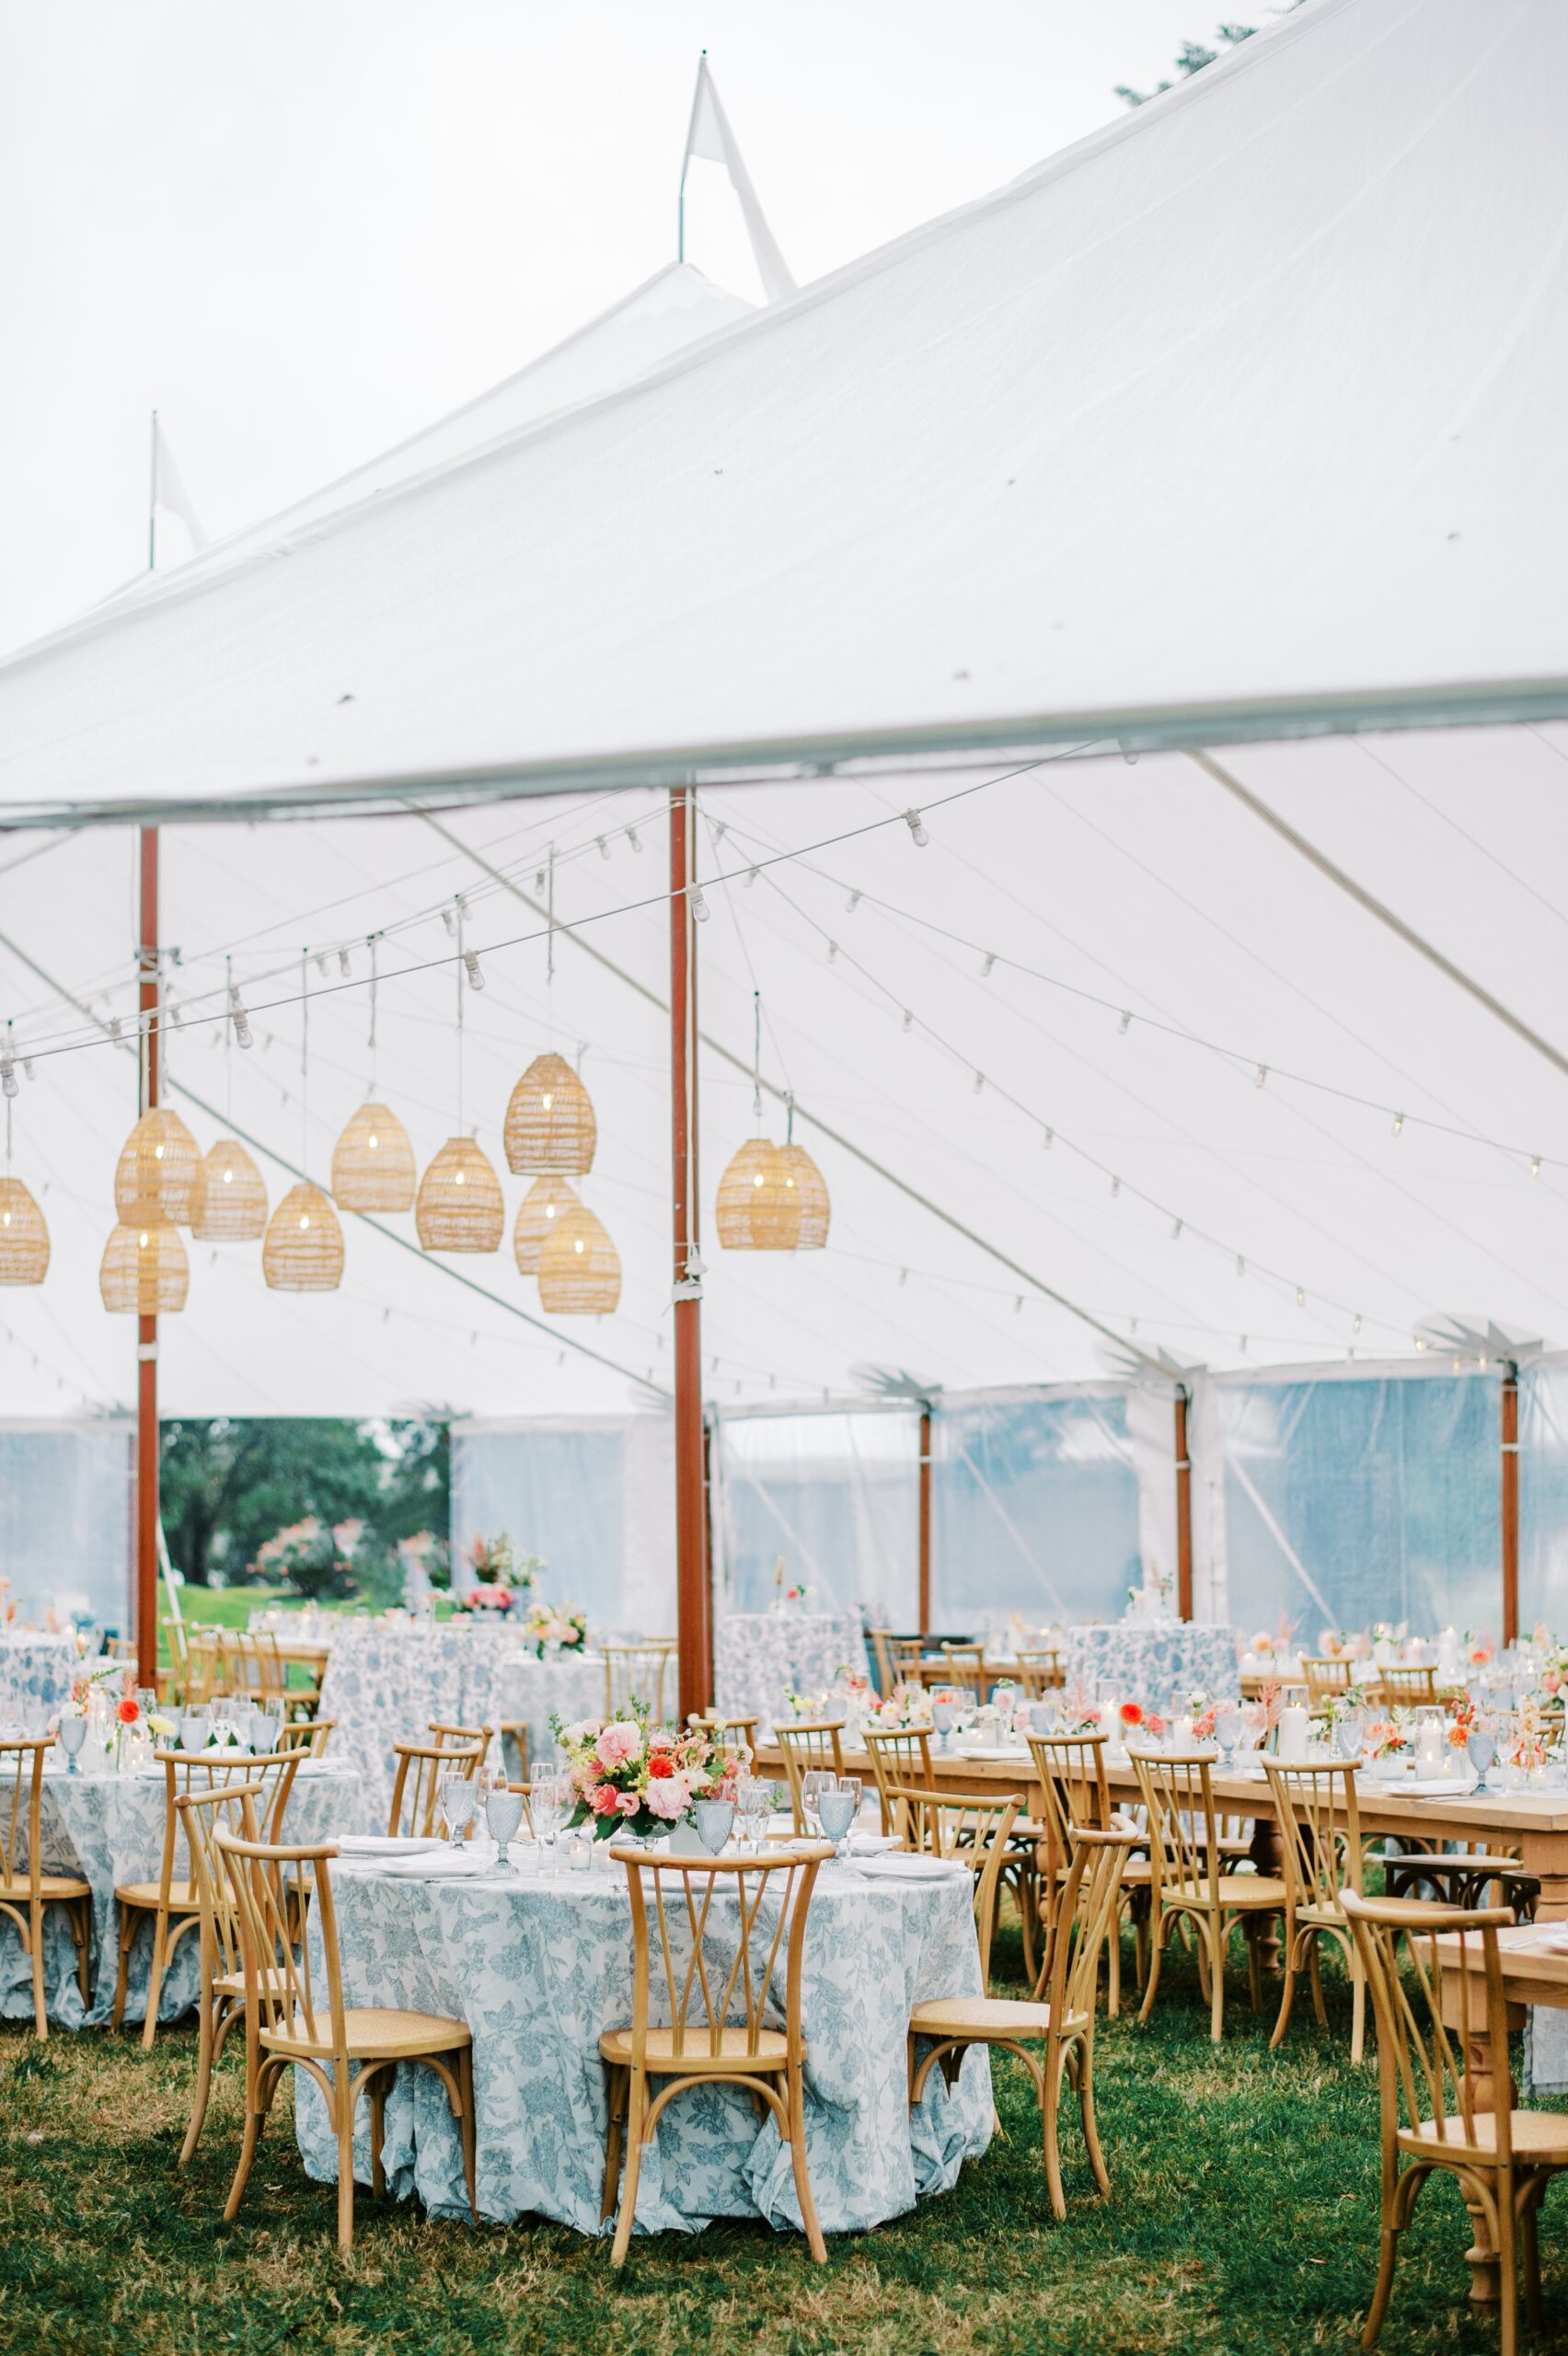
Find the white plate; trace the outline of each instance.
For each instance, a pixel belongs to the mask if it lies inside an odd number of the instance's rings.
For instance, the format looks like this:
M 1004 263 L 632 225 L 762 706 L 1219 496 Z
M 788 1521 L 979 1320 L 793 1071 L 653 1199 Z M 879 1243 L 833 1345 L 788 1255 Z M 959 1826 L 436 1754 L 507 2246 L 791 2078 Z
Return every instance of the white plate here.
M 1027 1761 L 1031 1756 L 1026 1746 L 983 1745 L 969 1743 L 961 1743 L 954 1746 L 949 1755 L 984 1761 Z
M 439 1836 L 403 1836 L 355 1833 L 344 1833 L 337 1836 L 340 1852 L 342 1856 L 359 1855 L 382 1858 L 417 1855 L 441 1848 L 443 1843 Z
M 909 1881 L 931 1880 L 962 1875 L 966 1880 L 972 1877 L 968 1867 L 941 1859 L 917 1854 L 895 1853 L 856 1860 L 859 1872 L 873 1877 Z
M 494 1861 L 490 1854 L 475 1854 L 464 1850 L 440 1848 L 432 1852 L 375 1861 L 378 1870 L 402 1878 L 460 1878 L 479 1877 L 490 1871 Z

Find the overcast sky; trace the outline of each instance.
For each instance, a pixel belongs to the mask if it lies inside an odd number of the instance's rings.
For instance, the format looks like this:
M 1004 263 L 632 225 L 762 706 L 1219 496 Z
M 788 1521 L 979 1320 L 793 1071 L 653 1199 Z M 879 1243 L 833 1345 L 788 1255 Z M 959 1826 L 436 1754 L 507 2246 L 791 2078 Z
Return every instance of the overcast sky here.
M 674 257 L 676 186 L 697 54 L 703 46 L 778 241 L 801 283 L 1008 179 L 1123 111 L 1116 83 L 1153 86 L 1187 37 L 1212 40 L 1221 0 L 0 0 L 0 647 L 49 629 L 107 592 L 144 562 L 148 412 L 156 405 L 192 498 L 214 535 L 258 518 L 426 423 L 552 345 Z M 732 200 L 715 166 L 698 165 L 688 200 L 687 259 L 741 293 L 756 292 Z

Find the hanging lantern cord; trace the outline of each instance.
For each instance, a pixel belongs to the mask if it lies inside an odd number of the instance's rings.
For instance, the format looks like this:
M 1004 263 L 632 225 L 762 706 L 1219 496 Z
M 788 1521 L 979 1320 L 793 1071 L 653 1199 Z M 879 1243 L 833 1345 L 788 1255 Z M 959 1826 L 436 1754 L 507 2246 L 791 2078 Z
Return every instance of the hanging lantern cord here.
M 236 1025 L 234 1012 L 234 989 L 232 978 L 232 954 L 225 957 L 225 999 L 227 1012 L 225 1029 L 225 1126 L 232 1130 L 232 1089 L 234 1034 Z
M 547 1018 L 548 1044 L 553 1047 L 553 1003 L 549 995 L 554 971 L 554 932 L 555 927 L 554 906 L 555 847 L 552 842 L 548 847 L 548 861 L 547 927 Z
M 302 954 L 302 1063 L 301 1067 L 302 1127 L 302 1171 L 308 1182 L 309 1147 L 308 1113 L 308 1056 L 309 953 L 307 949 Z
M 455 965 L 457 1037 L 456 1042 L 457 1108 L 456 1132 L 461 1137 L 464 1126 L 464 984 L 465 969 L 463 956 L 464 936 L 464 902 L 459 895 L 456 903 L 456 929 L 457 954 Z
M 754 1123 L 759 1129 L 762 1122 L 762 1099 L 760 1079 L 760 990 L 754 990 Z
M 6 1113 L 6 1166 L 7 1177 L 11 1174 L 12 1160 L 12 1095 L 6 1091 L 5 1102 Z M 7 1018 L 6 1026 L 6 1071 L 10 1071 L 14 1063 L 13 1022 Z
M 375 1101 L 377 1063 L 376 1052 L 377 949 L 378 934 L 367 937 L 366 946 L 369 953 L 371 971 L 369 997 L 369 1030 L 368 1045 L 370 1064 L 369 1095 L 372 1102 Z
M 786 1145 L 792 1145 L 793 1101 L 792 1091 L 786 1091 L 784 1099 L 786 1109 Z

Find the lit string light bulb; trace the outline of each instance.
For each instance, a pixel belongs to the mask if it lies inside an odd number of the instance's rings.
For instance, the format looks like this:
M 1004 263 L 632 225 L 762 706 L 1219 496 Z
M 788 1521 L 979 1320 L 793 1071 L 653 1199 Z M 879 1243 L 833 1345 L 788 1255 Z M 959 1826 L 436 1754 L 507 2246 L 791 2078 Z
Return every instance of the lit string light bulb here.
M 909 808 L 904 814 L 905 820 L 909 829 L 913 843 L 917 847 L 923 848 L 927 846 L 929 839 L 920 811 L 915 808 Z

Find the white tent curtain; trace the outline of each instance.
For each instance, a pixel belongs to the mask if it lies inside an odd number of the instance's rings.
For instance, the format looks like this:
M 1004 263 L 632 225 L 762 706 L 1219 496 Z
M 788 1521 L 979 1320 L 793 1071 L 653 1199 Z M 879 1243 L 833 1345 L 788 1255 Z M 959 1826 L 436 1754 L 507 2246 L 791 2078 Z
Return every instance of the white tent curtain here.
M 506 1532 L 515 1553 L 543 1557 L 537 1590 L 553 1602 L 583 1610 L 594 1632 L 666 1633 L 674 1626 L 673 1450 L 668 1419 L 651 1416 L 537 1421 L 464 1420 L 452 1431 L 452 1522 L 454 1586 L 460 1589 L 473 1584 L 463 1555 L 475 1536 Z
M 0 1426 L 0 1568 L 22 1619 L 40 1621 L 48 1610 L 91 1612 L 100 1625 L 121 1631 L 130 1625 L 130 1553 L 133 1499 L 132 1429 L 123 1419 L 91 1421 L 12 1421 Z
M 1524 1370 L 1519 1381 L 1520 1518 L 1519 1615 L 1521 1630 L 1528 1632 L 1540 1620 L 1559 1631 L 1568 1625 L 1568 1357 L 1553 1356 Z
M 1200 1385 L 1201 1409 L 1193 1434 L 1194 1486 L 1205 1497 L 1193 1526 L 1209 1550 L 1205 1616 L 1233 1619 L 1248 1631 L 1271 1630 L 1288 1618 L 1301 1642 L 1315 1649 L 1321 1631 L 1406 1620 L 1418 1631 L 1449 1625 L 1501 1630 L 1498 1380 L 1494 1376 L 1302 1369 L 1293 1374 L 1220 1378 Z
M 813 1608 L 836 1612 L 863 1608 L 873 1624 L 913 1626 L 918 1600 L 918 1414 L 914 1408 L 867 1408 L 860 1411 L 720 1415 L 714 1437 L 714 1538 L 720 1608 L 741 1611 L 764 1610 L 774 1597 L 776 1565 L 782 1555 L 787 1579 L 811 1588 Z

